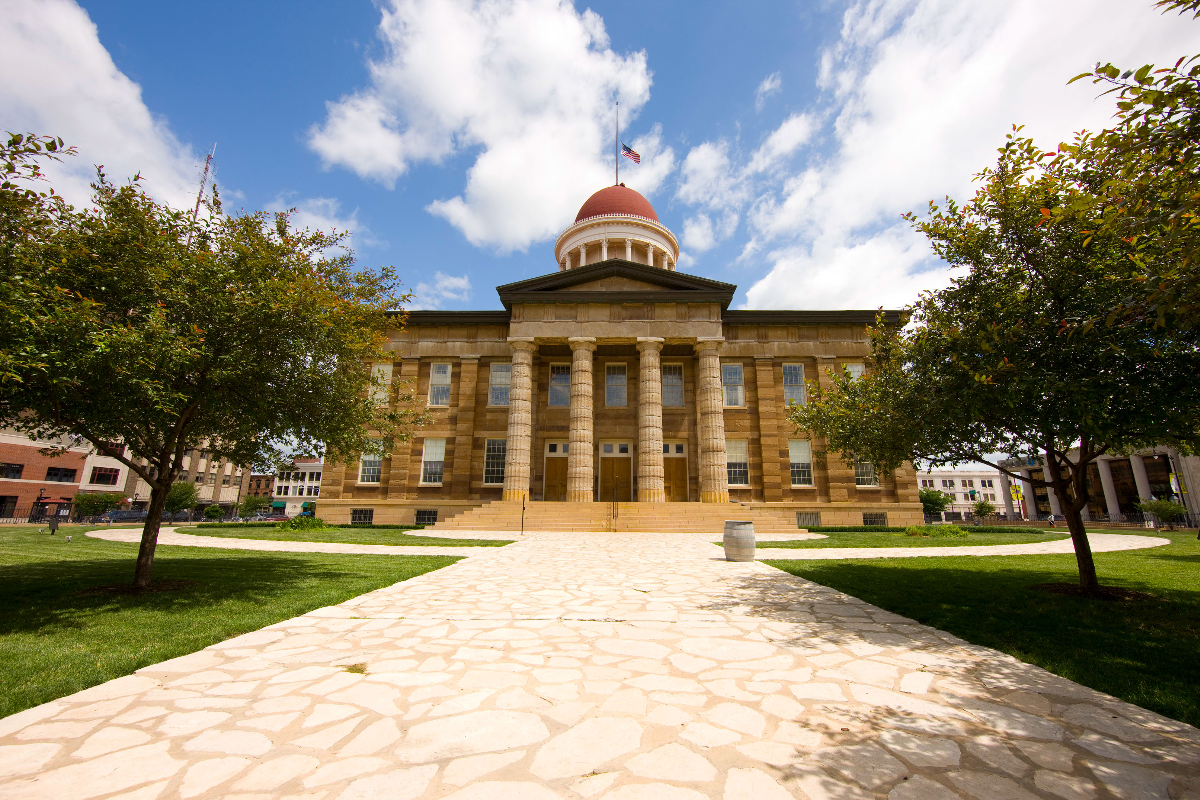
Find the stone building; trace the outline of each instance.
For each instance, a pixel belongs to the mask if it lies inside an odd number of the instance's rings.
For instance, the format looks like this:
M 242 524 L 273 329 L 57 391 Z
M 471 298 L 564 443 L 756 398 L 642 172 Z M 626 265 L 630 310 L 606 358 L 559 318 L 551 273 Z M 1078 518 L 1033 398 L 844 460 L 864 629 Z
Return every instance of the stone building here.
M 890 476 L 877 476 L 870 464 L 820 458 L 821 443 L 794 431 L 785 414 L 789 403 L 804 403 L 808 382 L 828 385 L 832 369 L 861 374 L 870 349 L 865 330 L 877 311 L 730 310 L 736 286 L 675 271 L 680 246 L 644 197 L 625 186 L 610 186 L 590 197 L 554 245 L 558 272 L 497 287 L 503 311 L 411 311 L 406 328 L 392 333 L 393 362 L 376 366 L 388 379 L 410 382 L 434 419 L 386 458 L 325 466 L 317 514 L 331 522 L 394 523 L 439 522 L 439 527 L 516 527 L 524 500 L 527 529 L 718 529 L 723 518 L 749 518 L 768 528 L 836 524 L 916 524 L 922 520 L 914 470 L 909 466 Z

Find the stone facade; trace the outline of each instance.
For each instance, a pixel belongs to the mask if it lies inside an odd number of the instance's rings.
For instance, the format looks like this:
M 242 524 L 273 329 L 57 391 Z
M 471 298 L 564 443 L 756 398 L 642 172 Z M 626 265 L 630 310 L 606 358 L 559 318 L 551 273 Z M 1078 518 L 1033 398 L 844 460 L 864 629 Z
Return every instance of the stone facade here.
M 806 384 L 827 385 L 831 369 L 862 370 L 870 353 L 865 327 L 875 321 L 876 311 L 730 311 L 736 286 L 674 271 L 678 248 L 643 199 L 635 211 L 621 219 L 620 242 L 606 238 L 616 219 L 609 202 L 600 226 L 578 219 L 558 245 L 559 272 L 497 287 L 504 311 L 414 311 L 390 339 L 393 362 L 380 368 L 412 386 L 428 405 L 433 420 L 384 460 L 326 466 L 317 513 L 331 522 L 412 523 L 417 517 L 442 519 L 492 501 L 743 503 L 800 513 L 800 525 L 873 523 L 906 524 L 922 520 L 914 471 L 909 465 L 890 476 L 875 476 L 869 465 L 846 464 L 834 455 L 822 458 L 823 443 L 795 430 L 787 418 L 788 402 L 803 402 Z M 640 224 L 647 238 L 626 244 Z

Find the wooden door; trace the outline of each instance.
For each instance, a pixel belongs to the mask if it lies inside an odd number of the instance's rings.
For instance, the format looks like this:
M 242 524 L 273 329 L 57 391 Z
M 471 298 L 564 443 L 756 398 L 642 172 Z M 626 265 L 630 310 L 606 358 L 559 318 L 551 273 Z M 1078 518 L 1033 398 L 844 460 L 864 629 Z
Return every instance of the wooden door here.
M 622 502 L 629 502 L 632 498 L 632 459 L 625 457 L 616 457 L 612 458 L 601 458 L 599 502 L 611 502 L 614 497 L 614 487 L 616 500 Z
M 543 499 L 547 501 L 565 501 L 567 493 L 567 475 L 568 457 L 546 457 L 545 462 L 545 471 Z
M 665 480 L 665 494 L 668 502 L 686 502 L 688 498 L 687 458 L 665 458 L 664 462 Z

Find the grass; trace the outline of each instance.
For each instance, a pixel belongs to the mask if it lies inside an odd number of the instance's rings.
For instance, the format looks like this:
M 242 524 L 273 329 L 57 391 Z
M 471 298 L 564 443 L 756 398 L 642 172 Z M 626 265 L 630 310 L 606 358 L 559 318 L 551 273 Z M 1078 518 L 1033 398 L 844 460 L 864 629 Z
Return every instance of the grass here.
M 374 529 L 370 527 L 348 528 L 335 528 L 323 530 L 281 531 L 271 528 L 254 527 L 227 524 L 219 526 L 198 528 L 194 526 L 176 528 L 176 532 L 218 537 L 279 541 L 411 546 L 502 546 L 513 542 L 504 540 L 476 539 L 453 539 L 409 534 L 396 529 Z
M 762 548 L 794 548 L 889 547 L 945 547 L 1031 543 L 1052 541 L 1067 538 L 1068 534 L 1064 531 L 1045 532 L 1041 531 L 1017 530 L 1000 533 L 978 533 L 969 528 L 962 528 L 968 534 L 964 537 L 923 537 L 909 536 L 902 532 L 831 532 L 824 534 L 829 538 L 780 541 L 762 541 L 757 544 Z
M 970 642 L 1000 650 L 1066 678 L 1195 726 L 1200 723 L 1200 599 L 1200 544 L 1193 533 L 1161 531 L 1153 535 L 1171 539 L 1171 545 L 1143 550 L 1094 554 L 1101 583 L 1154 595 L 1146 601 L 1106 601 L 1054 594 L 1028 588 L 1035 584 L 1078 581 L 1073 554 L 1057 555 L 818 561 L 766 561 L 776 568 L 847 593 L 885 609 L 954 634 Z
M 105 589 L 130 585 L 138 545 L 99 540 L 80 535 L 95 526 L 64 526 L 55 537 L 36 526 L 1 526 L 0 531 L 0 718 L 223 640 L 454 563 L 455 557 L 300 554 L 232 551 L 177 547 L 158 548 L 153 584 L 181 587 L 174 590 L 131 594 Z

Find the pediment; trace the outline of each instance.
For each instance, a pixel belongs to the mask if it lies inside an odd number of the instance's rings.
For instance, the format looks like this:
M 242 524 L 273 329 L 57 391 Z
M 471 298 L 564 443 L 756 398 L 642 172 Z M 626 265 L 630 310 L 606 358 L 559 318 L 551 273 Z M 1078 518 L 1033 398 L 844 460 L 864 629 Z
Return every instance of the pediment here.
M 663 302 L 718 302 L 727 309 L 736 289 L 735 285 L 619 259 L 612 259 L 598 263 L 496 287 L 503 305 L 510 310 L 513 302 L 611 302 L 634 301 Z

